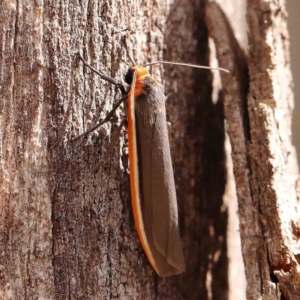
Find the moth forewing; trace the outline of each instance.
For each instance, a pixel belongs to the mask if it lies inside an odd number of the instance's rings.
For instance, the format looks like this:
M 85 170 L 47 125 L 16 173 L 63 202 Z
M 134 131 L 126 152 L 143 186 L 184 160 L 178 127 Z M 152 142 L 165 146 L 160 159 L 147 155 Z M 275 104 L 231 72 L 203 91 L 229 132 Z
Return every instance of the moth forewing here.
M 130 163 L 131 192 L 132 196 L 134 216 L 138 234 L 146 254 L 153 267 L 159 275 L 163 277 L 178 274 L 185 270 L 185 265 L 179 231 L 178 222 L 177 202 L 169 142 L 165 108 L 165 96 L 162 88 L 149 74 L 143 67 L 137 66 L 136 81 L 132 81 L 128 102 L 133 101 L 135 106 L 134 113 L 135 117 L 129 116 L 133 113 L 132 106 L 128 104 L 128 122 L 136 127 L 131 129 L 128 123 L 128 135 L 136 135 L 136 143 L 133 142 L 134 138 L 129 139 L 129 158 L 135 162 Z M 129 121 L 132 117 L 136 122 Z M 137 176 L 134 172 L 138 172 Z M 140 192 L 136 192 L 138 188 Z M 133 93 L 135 96 L 133 100 Z

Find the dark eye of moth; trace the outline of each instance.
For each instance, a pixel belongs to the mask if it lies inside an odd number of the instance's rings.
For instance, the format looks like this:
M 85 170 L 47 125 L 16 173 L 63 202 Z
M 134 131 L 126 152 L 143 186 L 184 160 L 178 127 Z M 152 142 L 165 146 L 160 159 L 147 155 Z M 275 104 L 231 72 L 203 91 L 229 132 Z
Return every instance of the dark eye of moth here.
M 132 68 L 129 68 L 124 78 L 126 83 L 129 85 L 131 85 L 133 78 L 133 72 L 134 72 Z

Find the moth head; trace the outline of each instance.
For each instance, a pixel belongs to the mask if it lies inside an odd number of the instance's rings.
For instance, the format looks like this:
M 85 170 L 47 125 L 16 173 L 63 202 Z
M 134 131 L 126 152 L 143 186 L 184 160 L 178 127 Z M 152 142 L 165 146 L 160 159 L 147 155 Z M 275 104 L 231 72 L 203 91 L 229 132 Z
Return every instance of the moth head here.
M 140 65 L 136 65 L 129 68 L 125 76 L 125 82 L 130 85 L 131 85 L 133 79 L 133 75 L 136 70 L 137 72 L 137 80 L 141 77 L 149 74 L 148 70 L 144 67 Z

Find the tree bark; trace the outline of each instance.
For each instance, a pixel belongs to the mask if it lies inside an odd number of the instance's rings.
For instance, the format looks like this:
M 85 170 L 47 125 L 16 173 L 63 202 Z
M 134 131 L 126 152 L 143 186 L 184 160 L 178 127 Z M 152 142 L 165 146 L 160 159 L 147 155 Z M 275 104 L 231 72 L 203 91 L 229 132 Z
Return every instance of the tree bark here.
M 248 0 L 247 15 L 249 31 L 249 52 L 247 58 L 236 43 L 228 23 L 220 9 L 214 3 L 208 6 L 207 18 L 211 34 L 216 42 L 220 64 L 231 71 L 230 75 L 222 75 L 224 98 L 224 112 L 232 147 L 232 154 L 239 206 L 239 214 L 242 246 L 247 282 L 247 299 L 300 299 L 300 283 L 298 258 L 299 250 L 297 243 L 299 233 L 297 188 L 298 172 L 295 152 L 291 142 L 291 118 L 293 105 L 292 82 L 290 71 L 288 35 L 286 25 L 285 1 L 264 1 Z
M 228 299 L 227 207 L 223 200 L 226 184 L 226 169 L 224 145 L 225 138 L 224 117 L 231 145 L 234 176 L 238 201 L 242 251 L 247 281 L 247 299 L 296 299 L 300 297 L 298 264 L 299 248 L 297 243 L 300 230 L 298 225 L 297 162 L 291 142 L 290 124 L 293 104 L 289 63 L 285 5 L 284 0 L 263 2 L 258 0 L 248 0 L 247 15 L 249 30 L 249 52 L 246 56 L 239 46 L 222 11 L 215 5 L 203 0 L 176 0 L 172 3 L 160 1 L 127 2 L 91 1 L 80 3 L 73 1 L 5 1 L 0 2 L 0 18 L 3 29 L 0 34 L 1 49 L 0 114 L 1 137 L 0 158 L 1 166 L 0 299 Z M 227 68 L 231 73 L 221 75 L 223 88 L 216 102 L 212 101 L 213 82 L 211 72 L 180 67 L 152 68 L 151 73 L 162 81 L 166 91 L 168 116 L 172 124 L 171 146 L 179 209 L 180 225 L 187 267 L 185 274 L 164 279 L 158 278 L 146 258 L 137 236 L 131 210 L 128 172 L 127 137 L 124 131 L 108 162 L 93 176 L 87 175 L 103 158 L 108 148 L 111 135 L 124 116 L 120 109 L 113 123 L 107 123 L 88 137 L 71 143 L 71 138 L 89 129 L 109 112 L 120 96 L 116 88 L 101 80 L 78 60 L 78 52 L 97 69 L 109 76 L 120 79 L 126 71 L 132 56 L 139 64 L 160 59 L 209 65 L 208 29 L 215 42 L 220 66 Z M 75 191 L 76 183 L 86 177 L 84 183 Z M 228 0 L 223 4 L 228 7 L 233 4 Z
M 121 78 L 130 64 L 129 54 L 139 63 L 163 58 L 207 65 L 209 55 L 207 30 L 204 21 L 205 1 L 176 1 L 172 3 L 151 1 L 120 3 L 122 2 L 94 1 L 79 3 L 73 1 L 4 1 L 0 5 L 0 17 L 3 28 L 1 35 L 1 144 L 1 262 L 0 290 L 2 299 L 223 299 L 227 299 L 228 285 L 227 278 L 226 231 L 227 213 L 222 198 L 225 186 L 224 141 L 223 111 L 221 101 L 215 106 L 211 100 L 211 76 L 209 72 L 180 68 L 166 68 L 163 81 L 169 96 L 167 110 L 173 125 L 171 144 L 178 198 L 181 230 L 188 270 L 184 274 L 165 279 L 158 278 L 146 258 L 135 231 L 130 202 L 126 131 L 108 161 L 93 177 L 89 176 L 79 190 L 74 191 L 77 182 L 101 161 L 110 141 L 110 135 L 122 117 L 118 113 L 115 124 L 106 124 L 88 138 L 70 143 L 71 138 L 89 129 L 107 114 L 120 96 L 116 89 L 85 68 L 78 59 L 78 52 L 96 68 L 111 77 Z M 161 79 L 162 67 L 152 69 L 152 74 Z

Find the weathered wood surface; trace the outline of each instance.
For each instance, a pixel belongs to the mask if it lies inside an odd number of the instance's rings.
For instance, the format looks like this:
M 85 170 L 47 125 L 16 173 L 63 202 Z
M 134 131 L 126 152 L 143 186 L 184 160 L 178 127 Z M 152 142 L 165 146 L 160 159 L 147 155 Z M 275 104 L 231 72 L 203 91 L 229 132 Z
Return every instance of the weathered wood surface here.
M 246 57 L 239 47 L 221 11 L 213 4 L 207 5 L 205 25 L 205 1 L 149 1 L 124 3 L 103 1 L 78 3 L 74 1 L 63 2 L 15 1 L 4 0 L 0 4 L 1 33 L 0 86 L 0 167 L 0 225 L 0 299 L 227 299 L 228 292 L 226 235 L 227 211 L 223 201 L 226 179 L 224 144 L 224 115 L 231 143 L 233 166 L 238 198 L 242 248 L 246 274 L 248 299 L 300 299 L 299 277 L 298 173 L 296 158 L 291 142 L 291 116 L 293 105 L 286 24 L 285 0 L 271 1 L 248 0 L 249 51 Z M 85 68 L 77 58 L 78 51 L 96 68 L 115 78 L 121 78 L 131 62 L 129 56 L 141 63 L 158 59 L 182 61 L 207 65 L 209 56 L 207 25 L 215 41 L 219 63 L 232 73 L 222 75 L 223 101 L 211 102 L 212 80 L 209 72 L 176 67 L 154 68 L 151 73 L 163 81 L 168 96 L 167 107 L 169 118 L 173 124 L 171 146 L 178 196 L 180 223 L 187 266 L 186 274 L 165 279 L 158 278 L 148 263 L 137 237 L 130 207 L 126 131 L 106 164 L 77 191 L 71 190 L 103 157 L 110 141 L 111 133 L 122 118 L 121 110 L 116 116 L 116 124 L 108 123 L 88 138 L 71 143 L 70 138 L 83 132 L 105 116 L 119 96 L 116 89 Z
M 0 235 L 1 255 L 0 298 L 5 299 L 210 299 L 227 299 L 226 210 L 222 209 L 222 196 L 225 188 L 223 112 L 221 103 L 215 106 L 211 101 L 211 77 L 209 72 L 167 67 L 163 77 L 168 97 L 168 113 L 173 125 L 172 150 L 178 196 L 181 229 L 187 266 L 186 274 L 166 279 L 159 279 L 152 270 L 144 254 L 136 234 L 130 206 L 130 197 L 127 170 L 128 166 L 125 131 L 108 162 L 76 192 L 71 188 L 101 160 L 109 144 L 111 131 L 117 126 L 108 123 L 88 138 L 71 143 L 70 138 L 83 132 L 105 116 L 119 96 L 115 88 L 99 79 L 97 75 L 87 70 L 77 58 L 78 51 L 96 68 L 113 77 L 121 78 L 130 63 L 129 54 L 139 63 L 162 58 L 208 64 L 208 38 L 204 17 L 205 1 L 177 1 L 173 3 L 150 1 L 113 2 L 107 1 L 14 1 L 5 0 L 0 3 L 1 79 L 1 113 L 0 117 L 1 143 L 0 153 L 1 165 L 1 223 Z M 162 79 L 162 68 L 155 68 L 152 73 Z M 115 121 L 121 121 L 120 113 Z
M 286 1 L 268 1 L 248 0 L 247 15 L 249 38 L 249 51 L 247 58 L 237 44 L 222 12 L 214 3 L 207 7 L 207 19 L 209 30 L 215 41 L 220 65 L 231 70 L 231 75 L 222 75 L 222 81 L 224 97 L 224 112 L 227 123 L 227 130 L 231 141 L 234 172 L 238 196 L 242 249 L 247 281 L 247 299 L 300 299 L 300 282 L 298 258 L 300 251 L 298 241 L 299 231 L 298 221 L 299 217 L 297 191 L 298 172 L 295 151 L 291 143 L 291 120 L 293 104 L 292 83 L 290 68 L 288 35 L 286 26 L 287 16 L 285 9 Z

